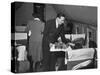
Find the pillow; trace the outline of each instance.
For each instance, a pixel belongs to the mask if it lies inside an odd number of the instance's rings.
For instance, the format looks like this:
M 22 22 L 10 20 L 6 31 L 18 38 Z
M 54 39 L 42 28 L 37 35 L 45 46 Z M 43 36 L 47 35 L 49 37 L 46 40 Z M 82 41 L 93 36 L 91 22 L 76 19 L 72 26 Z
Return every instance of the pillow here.
M 73 41 L 79 38 L 81 38 L 85 39 L 85 34 L 71 34 L 72 40 Z
M 69 34 L 65 34 L 65 38 L 68 39 L 70 39 L 71 35 Z

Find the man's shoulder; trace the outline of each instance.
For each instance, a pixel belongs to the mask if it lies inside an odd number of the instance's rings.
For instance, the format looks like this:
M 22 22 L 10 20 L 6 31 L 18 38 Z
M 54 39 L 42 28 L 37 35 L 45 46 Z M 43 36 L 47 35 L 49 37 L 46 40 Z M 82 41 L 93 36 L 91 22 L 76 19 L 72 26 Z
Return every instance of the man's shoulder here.
M 51 23 L 56 21 L 54 20 L 56 19 L 51 19 L 46 22 L 49 23 L 51 22 Z

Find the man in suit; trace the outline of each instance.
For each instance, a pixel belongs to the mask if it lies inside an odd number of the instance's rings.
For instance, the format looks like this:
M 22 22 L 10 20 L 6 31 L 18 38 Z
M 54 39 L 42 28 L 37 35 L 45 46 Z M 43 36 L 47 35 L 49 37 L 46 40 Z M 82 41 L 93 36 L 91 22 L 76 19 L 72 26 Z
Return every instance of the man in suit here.
M 57 56 L 54 55 L 55 53 L 50 52 L 50 46 L 54 43 L 55 43 L 58 38 L 58 33 L 59 35 L 60 30 L 62 30 L 62 28 L 58 28 L 63 25 L 65 19 L 65 15 L 61 13 L 59 13 L 56 18 L 57 19 L 54 19 L 47 21 L 44 29 L 44 33 L 42 46 L 43 50 L 42 48 L 43 52 L 43 61 L 44 71 L 54 71 L 55 70 L 56 58 Z M 58 56 L 61 55 L 61 57 L 64 56 L 64 53 L 60 52 L 59 51 Z

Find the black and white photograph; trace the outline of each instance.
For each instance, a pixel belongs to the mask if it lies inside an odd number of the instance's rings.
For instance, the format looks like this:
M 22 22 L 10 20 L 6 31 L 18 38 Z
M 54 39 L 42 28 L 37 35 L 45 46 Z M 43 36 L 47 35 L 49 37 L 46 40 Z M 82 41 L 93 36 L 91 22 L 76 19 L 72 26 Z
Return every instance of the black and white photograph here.
M 11 3 L 11 72 L 16 73 L 29 73 L 46 72 L 65 71 L 78 70 L 97 69 L 98 67 L 98 55 L 97 57 L 98 49 L 98 40 L 97 35 L 98 37 L 97 29 L 98 31 L 97 15 L 98 7 L 96 6 L 76 5 L 49 3 L 28 2 L 20 2 L 16 1 Z

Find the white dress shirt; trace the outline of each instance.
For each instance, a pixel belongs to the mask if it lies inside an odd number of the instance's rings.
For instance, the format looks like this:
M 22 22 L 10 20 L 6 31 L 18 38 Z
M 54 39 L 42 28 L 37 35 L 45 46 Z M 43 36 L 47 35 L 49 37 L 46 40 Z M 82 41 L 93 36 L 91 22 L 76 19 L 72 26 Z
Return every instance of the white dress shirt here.
M 58 23 L 56 18 L 56 28 L 58 28 Z

